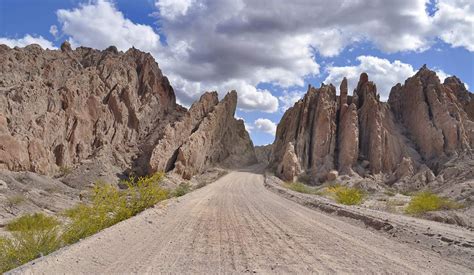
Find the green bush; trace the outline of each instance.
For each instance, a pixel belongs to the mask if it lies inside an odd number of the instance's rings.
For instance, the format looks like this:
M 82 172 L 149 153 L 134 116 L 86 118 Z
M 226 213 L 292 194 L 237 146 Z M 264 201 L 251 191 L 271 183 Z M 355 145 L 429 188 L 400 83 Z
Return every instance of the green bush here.
M 185 182 L 181 182 L 174 190 L 173 189 L 172 196 L 177 197 L 183 196 L 191 191 L 191 187 L 189 183 Z
M 169 197 L 169 192 L 165 189 L 160 186 L 160 183 L 164 176 L 164 173 L 156 173 L 151 176 L 147 177 L 141 177 L 136 180 L 132 178 L 125 182 L 128 188 L 126 192 L 129 199 L 129 207 L 132 212 L 132 216 L 144 210 Z
M 0 238 L 0 270 L 3 272 L 32 260 L 38 257 L 46 255 L 58 249 L 61 245 L 61 241 L 59 231 L 60 222 L 55 218 L 39 213 L 34 214 L 28 214 L 14 220 L 7 225 L 6 229 L 11 232 L 12 238 Z
M 339 203 L 347 205 L 357 205 L 363 202 L 364 194 L 360 189 L 356 188 L 353 188 L 340 185 L 334 185 L 327 188 L 327 192 L 331 194 L 333 194 L 334 199 Z
M 419 215 L 431 211 L 443 210 L 458 209 L 463 207 L 463 205 L 446 198 L 441 197 L 431 192 L 427 191 L 425 192 L 421 192 L 412 197 L 412 198 L 405 210 L 406 214 Z
M 70 244 L 96 233 L 103 229 L 135 215 L 162 200 L 168 198 L 168 191 L 159 186 L 163 176 L 161 172 L 148 177 L 141 177 L 137 179 L 132 177 L 122 182 L 128 187 L 125 191 L 121 191 L 114 186 L 100 182 L 96 184 L 92 191 L 91 201 L 91 205 L 80 204 L 73 208 L 66 211 L 65 215 L 69 218 L 70 222 L 66 227 L 63 237 L 65 243 Z

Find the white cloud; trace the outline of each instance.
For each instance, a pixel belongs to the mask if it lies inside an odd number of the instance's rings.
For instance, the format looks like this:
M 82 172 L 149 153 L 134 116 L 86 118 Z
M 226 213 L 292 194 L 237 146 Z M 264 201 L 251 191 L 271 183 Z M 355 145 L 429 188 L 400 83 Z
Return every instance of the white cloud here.
M 40 45 L 43 49 L 56 49 L 52 43 L 46 39 L 41 36 L 39 36 L 35 37 L 28 34 L 23 37 L 24 38 L 15 39 L 0 37 L 0 44 L 4 44 L 10 47 L 24 47 L 31 44 L 36 44 Z
M 398 60 L 391 62 L 389 60 L 371 56 L 360 56 L 356 58 L 359 62 L 359 65 L 338 67 L 334 66 L 327 67 L 328 77 L 323 81 L 328 84 L 332 82 L 337 88 L 344 77 L 346 77 L 348 81 L 349 91 L 353 90 L 357 85 L 361 73 L 365 72 L 369 75 L 369 79 L 376 84 L 378 93 L 380 94 L 382 101 L 387 101 L 389 93 L 392 87 L 397 83 L 402 83 L 409 77 L 415 74 L 413 67 L 409 64 L 404 63 Z
M 284 112 L 291 107 L 306 94 L 305 93 L 304 91 L 290 91 L 284 90 L 281 96 L 278 97 L 281 103 L 281 107 L 280 108 L 282 112 Z
M 182 16 L 186 15 L 188 8 L 192 5 L 193 1 L 194 0 L 163 0 L 155 2 L 155 6 L 159 9 L 161 15 L 166 18 L 171 19 L 173 19 L 178 16 Z
M 241 110 L 248 111 L 256 110 L 271 113 L 277 111 L 278 107 L 278 99 L 274 96 L 267 90 L 258 89 L 244 81 L 238 81 L 234 80 L 229 82 L 224 83 L 219 90 L 228 90 L 235 89 L 239 92 L 238 102 L 238 106 Z
M 70 41 L 73 46 L 83 45 L 100 49 L 104 49 L 111 45 L 115 46 L 121 50 L 126 50 L 132 46 L 140 49 L 144 51 L 157 51 L 160 47 L 159 35 L 148 25 L 136 24 L 125 18 L 123 14 L 117 10 L 113 3 L 105 0 L 98 0 L 93 3 L 81 4 L 77 9 L 69 10 L 61 9 L 57 11 L 58 20 L 61 24 L 61 29 L 63 33 L 71 37 Z
M 51 25 L 49 30 L 50 34 L 54 36 L 55 37 L 56 37 L 58 33 L 58 29 L 56 25 Z
M 275 123 L 268 119 L 263 118 L 259 118 L 255 120 L 254 125 L 256 130 L 267 133 L 273 135 L 275 135 L 277 126 L 276 125 Z
M 438 30 L 438 34 L 442 40 L 450 44 L 455 47 L 464 47 L 470 51 L 474 51 L 474 3 L 470 0 L 438 0 L 437 6 L 438 10 L 434 16 L 433 21 Z

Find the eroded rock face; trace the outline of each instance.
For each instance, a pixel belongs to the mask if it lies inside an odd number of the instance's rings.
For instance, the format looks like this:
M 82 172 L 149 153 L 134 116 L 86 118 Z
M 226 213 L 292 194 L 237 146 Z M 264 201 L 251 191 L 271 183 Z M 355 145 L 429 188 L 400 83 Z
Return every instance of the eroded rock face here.
M 404 85 L 398 84 L 392 88 L 388 103 L 380 102 L 376 87 L 363 72 L 352 97 L 348 95 L 346 78 L 340 84 L 340 96 L 336 96 L 335 88 L 331 85 L 323 85 L 318 89 L 310 87 L 306 95 L 285 113 L 278 126 L 270 165 L 278 175 L 286 180 L 304 175 L 312 184 L 335 177 L 328 173 L 334 169 L 338 174 L 347 175 L 357 174 L 363 177 L 371 175 L 381 175 L 386 184 L 392 184 L 402 179 L 406 182 L 412 179 L 424 186 L 433 181 L 444 181 L 436 178 L 440 165 L 463 152 L 472 152 L 473 144 L 473 122 L 469 114 L 472 109 L 472 94 L 467 91 L 461 81 L 455 77 L 447 78 L 445 84 L 441 84 L 435 73 L 423 67 L 416 75 L 408 79 Z M 280 167 L 285 167 L 284 174 Z M 300 174 L 293 174 L 299 170 Z
M 336 114 L 337 108 L 335 87 L 331 85 L 325 85 L 320 88 L 309 87 L 306 96 L 286 112 L 277 128 L 276 137 L 273 148 L 273 153 L 271 165 L 276 168 L 280 163 L 284 156 L 289 154 L 288 144 L 292 143 L 294 148 L 294 152 L 297 157 L 301 171 L 305 171 L 310 176 L 318 179 L 326 177 L 326 173 L 334 169 L 334 152 L 336 144 Z
M 114 155 L 112 163 L 126 169 L 133 166 L 133 160 L 144 153 L 140 145 L 155 142 L 161 134 L 165 125 L 174 121 L 186 111 L 176 104 L 174 92 L 167 79 L 162 73 L 151 55 L 132 49 L 124 53 L 110 50 L 101 51 L 82 47 L 72 50 L 68 43 L 64 43 L 59 51 L 43 50 L 37 45 L 11 49 L 4 45 L 0 46 L 0 136 L 0 166 L 13 171 L 27 170 L 43 174 L 53 174 L 61 167 L 74 167 L 84 160 L 102 154 Z
M 116 47 L 112 46 L 103 51 L 82 47 L 73 50 L 67 41 L 61 45 L 61 50 L 44 50 L 37 45 L 11 49 L 0 44 L 0 168 L 12 171 L 30 171 L 46 175 L 56 175 L 62 170 L 72 170 L 81 166 L 88 172 L 91 166 L 107 170 L 141 174 L 161 170 L 166 171 L 175 170 L 187 178 L 214 165 L 230 166 L 236 164 L 243 165 L 256 161 L 253 146 L 242 122 L 234 119 L 237 97 L 236 92 L 230 92 L 222 102 L 218 102 L 217 93 L 206 93 L 189 110 L 177 105 L 173 89 L 151 55 L 132 48 L 125 52 L 119 52 Z M 78 185 L 72 178 L 71 185 Z
M 406 80 L 404 85 L 398 85 L 392 88 L 388 102 L 397 120 L 404 125 L 411 138 L 418 148 L 421 155 L 426 163 L 431 167 L 435 169 L 441 163 L 463 151 L 469 150 L 474 147 L 473 123 L 469 118 L 463 108 L 463 104 L 458 99 L 458 95 L 462 97 L 460 90 L 455 90 L 459 93 L 455 94 L 452 89 L 456 89 L 453 81 L 448 79 L 446 86 L 441 84 L 435 72 L 431 71 L 424 66 L 419 72 L 412 77 Z
M 236 91 L 230 91 L 220 103 L 218 101 L 216 92 L 204 94 L 199 102 L 194 104 L 185 118 L 175 125 L 167 127 L 167 133 L 154 150 L 150 163 L 151 171 L 162 170 L 175 172 L 186 179 L 213 166 L 218 165 L 225 167 L 243 167 L 257 162 L 252 142 L 245 129 L 243 121 L 234 118 L 237 101 L 237 95 Z M 164 146 L 168 150 L 163 150 Z

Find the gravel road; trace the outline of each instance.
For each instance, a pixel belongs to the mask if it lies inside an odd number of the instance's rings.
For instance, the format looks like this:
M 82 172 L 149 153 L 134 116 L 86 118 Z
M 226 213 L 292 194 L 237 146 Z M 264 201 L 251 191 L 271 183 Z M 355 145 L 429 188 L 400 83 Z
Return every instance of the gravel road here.
M 64 248 L 53 254 L 23 266 L 11 273 L 40 274 L 64 274 L 85 273 L 89 274 L 144 273 L 207 273 L 324 273 L 412 273 L 465 274 L 474 272 L 470 269 L 442 258 L 436 253 L 390 239 L 382 235 L 321 212 L 299 205 L 265 189 L 262 175 L 243 171 L 234 171 L 211 184 L 177 199 L 170 200 L 103 231 L 74 245 Z

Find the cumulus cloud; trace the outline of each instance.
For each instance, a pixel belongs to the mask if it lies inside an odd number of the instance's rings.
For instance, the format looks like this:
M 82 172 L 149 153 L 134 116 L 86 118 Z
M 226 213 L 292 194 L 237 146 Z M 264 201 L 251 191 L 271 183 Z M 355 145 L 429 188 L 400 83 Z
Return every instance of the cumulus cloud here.
M 80 4 L 78 8 L 71 10 L 61 9 L 57 11 L 57 16 L 60 23 L 62 32 L 71 37 L 70 41 L 73 46 L 83 45 L 100 49 L 104 49 L 112 44 L 121 50 L 126 50 L 132 46 L 140 49 L 144 51 L 157 51 L 160 47 L 159 35 L 149 25 L 136 24 L 124 17 L 122 13 L 116 9 L 113 3 L 105 0 L 98 0 L 93 3 Z
M 163 0 L 156 2 L 155 5 L 159 10 L 162 16 L 168 19 L 173 19 L 178 16 L 182 16 L 186 15 L 188 8 L 190 7 L 193 2 L 193 0 Z
M 275 135 L 276 129 L 277 127 L 275 123 L 268 119 L 264 118 L 259 118 L 255 120 L 254 124 L 254 128 L 259 131 L 273 135 Z
M 441 39 L 455 47 L 464 47 L 470 51 L 474 51 L 474 34 L 473 30 L 474 26 L 474 3 L 469 0 L 438 0 L 437 5 L 437 10 L 433 17 L 434 24 L 438 29 L 439 35 Z
M 376 84 L 378 93 L 379 93 L 382 101 L 387 101 L 391 88 L 398 83 L 403 83 L 408 78 L 414 75 L 416 72 L 412 65 L 404 63 L 398 60 L 391 62 L 389 60 L 372 56 L 358 56 L 359 65 L 349 66 L 329 66 L 327 69 L 328 75 L 324 81 L 327 84 L 331 83 L 337 87 L 338 87 L 344 76 L 347 77 L 349 90 L 353 90 L 357 85 L 361 73 L 365 72 L 369 75 L 369 79 Z M 439 69 L 434 69 L 440 79 L 441 83 L 449 75 Z
M 10 38 L 0 37 L 0 44 L 4 44 L 10 47 L 14 47 L 16 46 L 20 47 L 24 47 L 31 44 L 36 44 L 40 45 L 43 49 L 56 49 L 52 43 L 46 39 L 41 36 L 39 36 L 35 37 L 28 34 L 23 37 L 24 38 L 14 39 Z
M 264 1 L 242 0 L 183 0 L 179 1 L 157 0 L 158 14 L 162 30 L 166 35 L 169 47 L 173 53 L 173 59 L 180 62 L 163 62 L 165 71 L 172 72 L 183 81 L 202 88 L 211 86 L 210 83 L 233 82 L 256 87 L 259 83 L 272 83 L 281 87 L 302 86 L 306 77 L 320 74 L 320 66 L 315 59 L 315 53 L 325 56 L 336 56 L 345 48 L 356 42 L 366 41 L 385 52 L 410 51 L 424 51 L 438 38 L 454 46 L 462 46 L 472 50 L 472 27 L 472 5 L 466 0 L 439 0 L 434 4 L 435 16 L 427 12 L 428 0 L 409 0 L 391 1 L 301 0 L 296 3 L 286 0 Z M 400 71 L 388 81 L 407 75 L 410 68 L 400 64 L 391 64 Z M 257 109 L 260 103 L 241 101 L 240 106 Z M 190 98 L 195 98 L 196 91 L 183 89 L 183 94 Z M 382 83 L 383 94 L 388 93 Z

